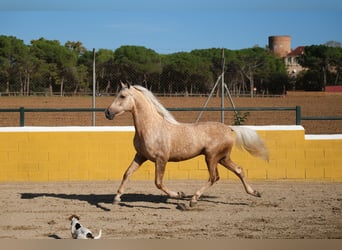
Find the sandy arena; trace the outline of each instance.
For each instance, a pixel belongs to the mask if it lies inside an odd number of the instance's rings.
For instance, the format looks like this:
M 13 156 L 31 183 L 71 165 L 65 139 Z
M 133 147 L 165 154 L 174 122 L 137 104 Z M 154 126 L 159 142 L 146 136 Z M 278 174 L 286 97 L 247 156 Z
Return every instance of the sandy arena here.
M 206 192 L 196 207 L 189 209 L 188 204 L 192 193 L 205 182 L 203 181 L 167 181 L 166 184 L 172 189 L 185 192 L 187 197 L 182 200 L 168 198 L 155 188 L 152 181 L 132 181 L 128 183 L 127 193 L 122 196 L 123 200 L 120 204 L 111 205 L 116 188 L 120 185 L 118 181 L 106 182 L 70 182 L 48 183 L 18 183 L 0 184 L 1 191 L 0 196 L 0 239 L 71 239 L 70 224 L 67 218 L 72 214 L 78 214 L 81 218 L 81 222 L 96 234 L 102 229 L 102 239 L 243 239 L 247 238 L 258 239 L 319 239 L 342 238 L 342 183 L 289 181 L 262 181 L 250 182 L 254 188 L 262 193 L 262 198 L 251 197 L 244 192 L 242 185 L 239 181 L 220 181 Z

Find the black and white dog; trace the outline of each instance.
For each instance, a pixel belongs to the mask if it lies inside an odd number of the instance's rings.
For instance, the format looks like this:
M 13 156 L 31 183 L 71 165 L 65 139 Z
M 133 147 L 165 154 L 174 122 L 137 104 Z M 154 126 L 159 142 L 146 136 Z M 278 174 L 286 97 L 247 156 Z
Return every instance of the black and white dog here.
M 72 238 L 77 239 L 100 239 L 102 234 L 102 230 L 100 228 L 99 234 L 96 236 L 94 236 L 90 230 L 82 225 L 79 221 L 80 219 L 79 217 L 75 215 L 71 215 L 69 218 L 71 222 L 71 232 Z

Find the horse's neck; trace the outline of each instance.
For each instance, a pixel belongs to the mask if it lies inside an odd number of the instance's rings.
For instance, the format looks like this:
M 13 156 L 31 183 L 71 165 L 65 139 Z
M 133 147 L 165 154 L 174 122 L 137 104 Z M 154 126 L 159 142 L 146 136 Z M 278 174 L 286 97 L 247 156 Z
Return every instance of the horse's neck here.
M 139 134 L 146 133 L 150 131 L 152 131 L 162 125 L 161 123 L 163 119 L 157 112 L 154 108 L 155 107 L 150 107 L 150 105 L 146 99 L 142 98 L 136 103 L 136 104 L 132 112 L 133 116 L 134 123 L 135 129 Z

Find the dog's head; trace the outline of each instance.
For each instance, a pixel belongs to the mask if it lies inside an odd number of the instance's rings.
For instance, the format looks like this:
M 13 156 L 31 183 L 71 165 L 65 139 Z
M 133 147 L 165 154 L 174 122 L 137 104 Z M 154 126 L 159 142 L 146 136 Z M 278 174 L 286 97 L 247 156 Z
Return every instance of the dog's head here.
M 74 220 L 72 219 L 80 220 L 80 217 L 76 215 L 71 215 L 69 218 L 70 221 Z
M 71 215 L 69 218 L 70 222 L 71 220 L 71 225 L 72 227 L 75 226 L 77 230 L 80 226 L 80 222 L 79 224 L 80 217 L 76 215 Z

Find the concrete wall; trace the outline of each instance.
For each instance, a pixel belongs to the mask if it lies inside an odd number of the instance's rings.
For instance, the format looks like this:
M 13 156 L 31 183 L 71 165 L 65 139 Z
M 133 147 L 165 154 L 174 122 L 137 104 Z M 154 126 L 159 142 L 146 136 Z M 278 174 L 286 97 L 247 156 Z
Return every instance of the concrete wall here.
M 16 128 L 0 128 L 0 182 L 37 181 L 82 181 L 105 180 L 120 180 L 122 176 L 132 159 L 135 153 L 132 142 L 134 131 L 134 127 L 18 127 Z M 276 179 L 286 179 L 342 181 L 342 135 L 305 135 L 303 127 L 299 126 L 252 126 L 265 141 L 270 153 L 270 159 L 268 163 L 253 157 L 235 148 L 232 153 L 232 159 L 244 168 L 249 179 L 271 180 Z M 166 170 L 165 179 L 207 179 L 208 175 L 203 155 L 190 160 L 177 163 L 169 163 Z M 147 162 L 133 175 L 132 180 L 142 179 L 154 180 L 154 166 L 152 162 Z M 219 170 L 221 179 L 228 179 L 237 178 L 220 165 Z

